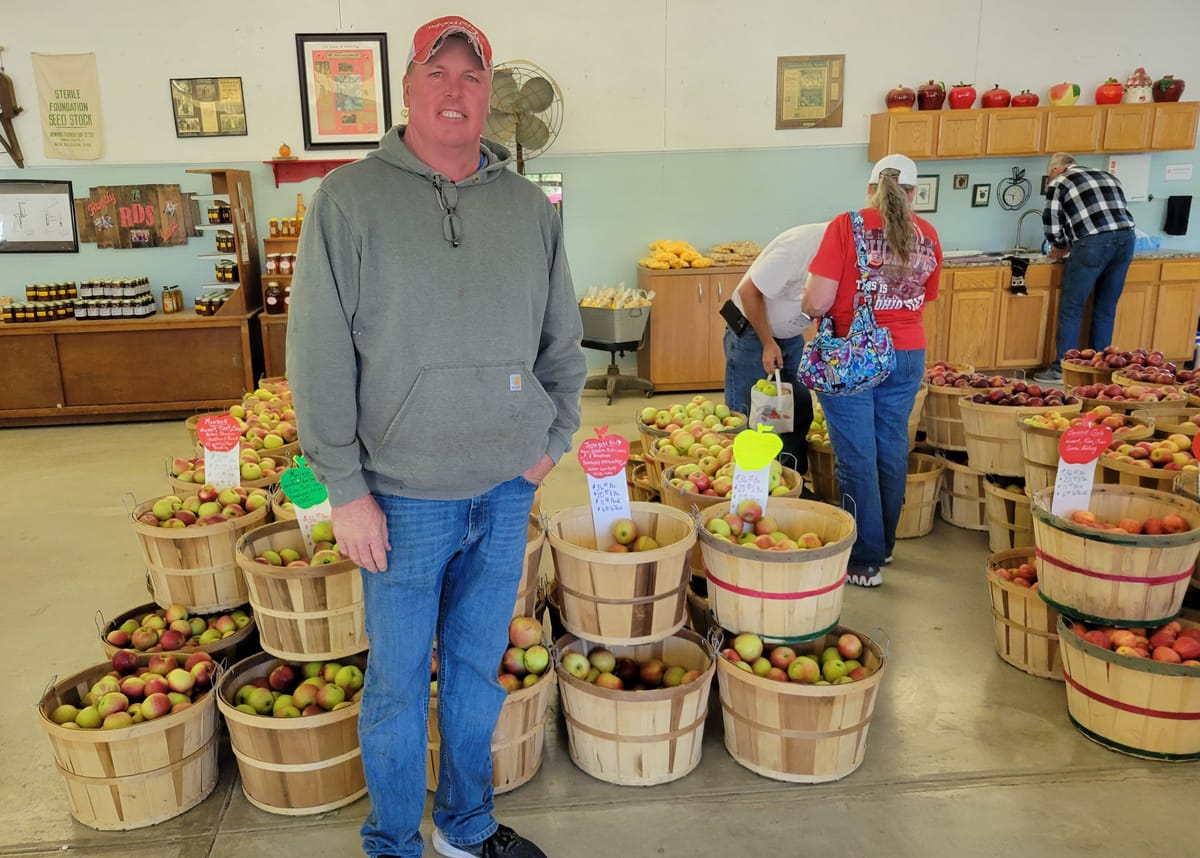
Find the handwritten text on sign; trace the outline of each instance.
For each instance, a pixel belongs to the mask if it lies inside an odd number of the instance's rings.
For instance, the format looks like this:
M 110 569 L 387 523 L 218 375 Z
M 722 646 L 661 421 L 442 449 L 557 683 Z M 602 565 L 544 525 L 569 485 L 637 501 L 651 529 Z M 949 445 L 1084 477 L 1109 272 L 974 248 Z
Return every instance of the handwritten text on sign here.
M 1095 477 L 1095 462 L 1112 441 L 1112 430 L 1108 427 L 1091 424 L 1078 424 L 1065 430 L 1059 441 L 1060 461 L 1055 483 L 1051 514 L 1062 517 L 1075 510 L 1085 510 L 1089 508 Z
M 280 478 L 281 486 L 287 498 L 296 507 L 302 509 L 315 507 L 327 501 L 328 492 L 325 486 L 317 479 L 303 456 L 295 456 L 295 466 L 283 472 Z
M 614 542 L 611 531 L 613 523 L 618 520 L 631 517 L 628 487 L 625 477 L 625 470 L 629 456 L 629 441 L 621 435 L 606 435 L 608 426 L 594 428 L 596 437 L 583 440 L 578 447 L 577 457 L 587 477 L 597 548 L 604 550 Z
M 630 445 L 627 439 L 619 435 L 606 435 L 607 427 L 595 429 L 597 437 L 584 440 L 580 445 L 577 456 L 581 466 L 586 474 L 599 478 L 613 476 L 624 472 L 629 458 Z

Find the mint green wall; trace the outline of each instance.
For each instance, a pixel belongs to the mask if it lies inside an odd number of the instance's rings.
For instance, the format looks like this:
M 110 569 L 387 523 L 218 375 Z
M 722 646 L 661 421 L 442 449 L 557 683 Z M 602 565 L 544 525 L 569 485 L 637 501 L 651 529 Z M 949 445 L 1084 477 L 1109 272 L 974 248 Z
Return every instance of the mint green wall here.
M 567 246 L 577 288 L 636 279 L 635 262 L 650 241 L 660 238 L 686 239 L 702 250 L 717 242 L 748 238 L 763 243 L 793 224 L 821 220 L 861 202 L 869 169 L 864 145 L 839 147 L 543 157 L 532 163 L 536 170 L 564 173 L 564 211 Z M 994 186 L 1017 166 L 1025 168 L 1034 190 L 1026 207 L 1041 207 L 1037 193 L 1045 158 L 922 161 L 919 172 L 941 176 L 937 211 L 926 216 L 938 231 L 945 248 L 1005 249 L 1011 245 L 1019 212 L 1001 210 Z M 211 247 L 212 236 L 206 234 L 177 249 L 100 250 L 83 243 L 80 254 L 0 254 L 0 293 L 20 297 L 27 282 L 148 274 L 155 287 L 179 282 L 189 300 L 211 281 L 211 261 L 196 258 Z M 177 182 L 185 191 L 209 192 L 207 176 L 187 174 L 188 164 L 80 166 L 0 170 L 0 178 L 71 179 L 79 198 L 93 185 Z M 1200 178 L 1200 158 L 1196 151 L 1159 153 L 1152 156 L 1151 202 L 1133 204 L 1134 217 L 1145 232 L 1160 235 L 1167 194 L 1192 192 Z M 294 211 L 297 191 L 310 198 L 318 180 L 275 186 L 268 167 L 259 162 L 228 164 L 252 172 L 259 235 L 265 234 L 269 217 Z M 1163 246 L 1200 250 L 1200 207 L 1196 208 L 1188 235 L 1164 239 Z M 1197 178 L 1186 182 L 1163 182 L 1166 164 L 1190 163 Z M 971 185 L 985 182 L 993 186 L 992 203 L 988 208 L 971 208 Z M 952 175 L 958 171 L 969 174 L 968 190 L 953 190 Z M 1033 224 L 1026 224 L 1025 242 L 1035 235 Z M 1103 155 L 1080 161 L 1102 166 Z

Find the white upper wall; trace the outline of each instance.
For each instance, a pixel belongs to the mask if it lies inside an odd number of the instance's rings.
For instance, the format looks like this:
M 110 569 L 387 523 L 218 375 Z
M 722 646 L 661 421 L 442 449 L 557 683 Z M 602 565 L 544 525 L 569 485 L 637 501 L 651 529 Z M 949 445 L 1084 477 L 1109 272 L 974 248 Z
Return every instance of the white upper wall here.
M 377 0 L 250 0 L 223 4 L 123 3 L 99 7 L 91 0 L 55 0 L 38 4 L 1 1 L 22 11 L 3 15 L 3 61 L 26 113 L 14 120 L 28 167 L 69 163 L 44 157 L 29 53 L 95 51 L 100 75 L 105 139 L 103 163 L 224 162 L 266 159 L 283 140 L 303 155 L 294 33 L 379 32 L 388 33 L 394 122 L 402 109 L 401 77 L 413 28 L 439 12 L 462 14 L 486 30 L 498 61 L 527 58 L 551 72 L 565 93 L 565 116 L 554 154 L 639 152 L 865 144 L 870 113 L 881 111 L 885 91 L 900 82 L 913 87 L 924 80 L 971 81 L 982 91 L 997 82 L 1014 92 L 1030 87 L 1045 99 L 1048 86 L 1066 79 L 1081 84 L 1084 103 L 1091 103 L 1093 88 L 1110 75 L 1123 79 L 1140 64 L 1155 78 L 1170 73 L 1189 81 L 1185 99 L 1200 99 L 1200 55 L 1195 51 L 1200 5 L 1196 0 L 1155 0 L 1141 5 L 1113 0 L 850 0 L 823 4 L 805 0 L 613 0 L 587 4 L 569 0 L 525 0 L 519 4 L 464 0 L 444 6 Z M 842 129 L 774 130 L 776 56 L 846 53 L 847 94 Z M 243 77 L 249 136 L 180 140 L 174 136 L 167 79 L 208 76 Z M 0 169 L 12 167 L 0 153 Z

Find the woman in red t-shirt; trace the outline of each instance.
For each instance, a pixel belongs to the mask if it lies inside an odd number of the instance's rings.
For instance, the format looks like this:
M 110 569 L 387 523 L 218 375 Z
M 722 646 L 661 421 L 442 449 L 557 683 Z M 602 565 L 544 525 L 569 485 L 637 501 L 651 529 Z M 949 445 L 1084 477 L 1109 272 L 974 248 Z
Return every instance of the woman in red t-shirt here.
M 868 186 L 867 208 L 861 209 L 868 260 L 868 277 L 874 286 L 874 306 L 877 325 L 890 329 L 896 353 L 896 367 L 884 382 L 873 388 L 850 395 L 836 396 L 817 393 L 824 411 L 836 459 L 836 474 L 848 507 L 857 519 L 857 538 L 850 557 L 848 580 L 855 585 L 871 587 L 882 584 L 881 566 L 891 561 L 896 528 L 905 494 L 909 446 L 907 424 L 923 376 L 926 339 L 922 319 L 925 302 L 935 299 L 942 257 L 938 236 L 929 223 L 913 214 L 911 205 L 917 178 L 915 162 L 903 155 L 888 155 L 874 166 Z M 856 245 L 848 213 L 832 219 L 810 267 L 801 307 L 810 317 L 831 316 L 838 336 L 847 335 L 859 279 Z

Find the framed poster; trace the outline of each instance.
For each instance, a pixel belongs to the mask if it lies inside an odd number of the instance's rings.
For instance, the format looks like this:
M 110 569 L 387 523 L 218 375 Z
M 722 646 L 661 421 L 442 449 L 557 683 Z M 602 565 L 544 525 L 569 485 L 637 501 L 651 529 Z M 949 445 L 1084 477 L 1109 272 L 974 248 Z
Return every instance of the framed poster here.
M 390 89 L 387 55 L 387 38 L 385 33 L 355 33 L 351 34 L 296 34 L 296 41 L 305 149 L 328 148 L 374 148 L 391 125 Z
M 71 181 L 52 181 L 0 180 L 0 253 L 57 252 L 78 253 L 74 200 Z
M 937 212 L 939 175 L 918 175 L 912 207 L 913 212 Z
M 180 138 L 227 136 L 244 136 L 248 134 L 241 77 L 211 77 L 170 79 L 170 88 L 176 136 Z
M 845 54 L 777 57 L 776 130 L 786 129 L 842 126 Z
M 972 207 L 986 207 L 990 204 L 991 186 L 985 183 L 983 184 L 977 184 L 973 186 Z

